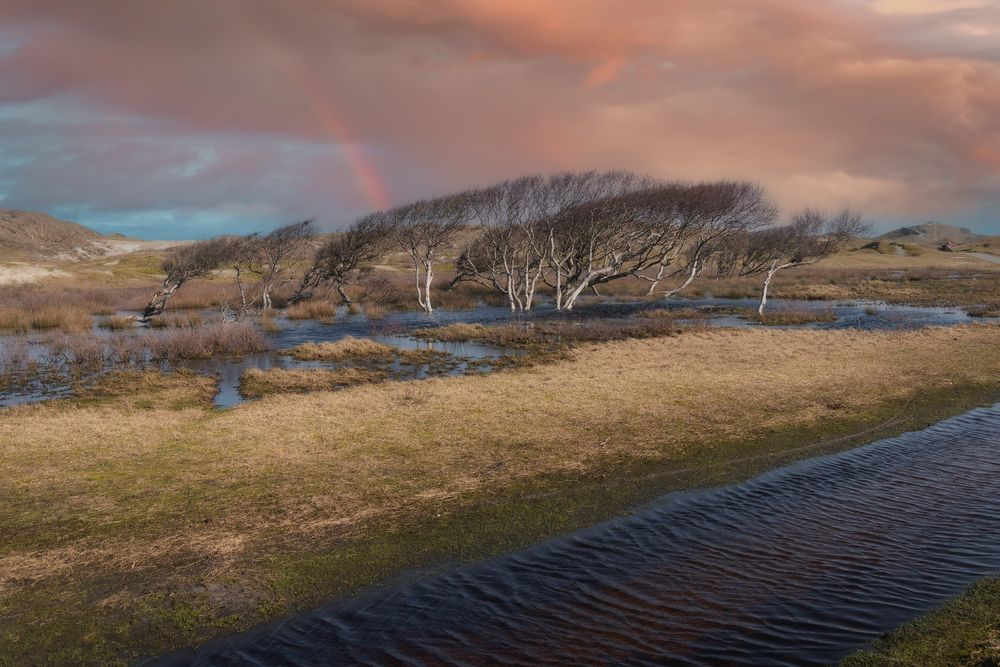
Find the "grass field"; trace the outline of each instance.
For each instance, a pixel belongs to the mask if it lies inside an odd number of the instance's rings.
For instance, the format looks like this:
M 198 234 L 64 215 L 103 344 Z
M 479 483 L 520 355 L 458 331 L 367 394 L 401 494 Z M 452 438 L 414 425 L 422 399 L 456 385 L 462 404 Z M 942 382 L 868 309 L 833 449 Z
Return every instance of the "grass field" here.
M 61 662 L 111 664 L 197 641 L 293 611 L 416 567 L 498 553 L 605 518 L 668 489 L 730 482 L 781 463 L 925 423 L 1000 396 L 1000 328 L 985 326 L 882 333 L 802 331 L 691 331 L 670 337 L 579 344 L 558 361 L 489 375 L 358 386 L 337 392 L 274 396 L 221 413 L 210 408 L 212 380 L 187 374 L 114 376 L 78 399 L 0 410 L 0 588 L 0 663 Z
M 941 608 L 890 633 L 871 649 L 854 654 L 842 663 L 843 667 L 885 667 L 898 666 L 943 667 L 992 667 L 1000 664 L 1000 579 L 994 578 L 984 580 L 974 585 L 963 595 Z

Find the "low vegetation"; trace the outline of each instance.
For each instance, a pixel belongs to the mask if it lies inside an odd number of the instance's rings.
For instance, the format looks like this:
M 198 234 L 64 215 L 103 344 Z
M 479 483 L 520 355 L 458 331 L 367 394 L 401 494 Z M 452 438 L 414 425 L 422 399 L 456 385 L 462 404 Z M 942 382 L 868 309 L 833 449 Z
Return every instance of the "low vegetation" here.
M 99 324 L 101 328 L 112 330 L 125 330 L 134 329 L 136 324 L 136 318 L 132 316 L 111 316 L 102 318 Z
M 36 330 L 85 331 L 92 329 L 93 321 L 90 315 L 84 310 L 68 307 L 45 306 L 37 309 L 18 310 L 12 309 L 0 310 L 0 331 L 7 331 L 15 333 L 23 333 Z
M 196 311 L 172 311 L 148 318 L 148 325 L 152 328 L 199 328 L 205 324 L 204 318 L 200 312 Z
M 635 317 L 645 319 L 664 319 L 675 320 L 679 319 L 690 320 L 696 320 L 705 318 L 705 313 L 699 310 L 692 308 L 675 308 L 673 309 L 661 308 L 642 310 L 636 313 Z
M 343 361 L 353 359 L 377 359 L 385 361 L 391 361 L 399 350 L 395 348 L 369 339 L 360 339 L 348 336 L 336 342 L 310 343 L 301 344 L 285 352 L 297 360 Z
M 240 383 L 240 394 L 248 398 L 259 398 L 269 394 L 282 393 L 301 393 L 339 389 L 356 385 L 384 380 L 386 376 L 384 372 L 350 367 L 330 370 L 326 369 L 249 369 L 242 375 Z
M 973 317 L 994 318 L 1000 318 L 1000 305 L 994 306 L 977 305 L 967 307 L 966 310 L 969 316 Z
M 692 325 L 682 326 L 675 324 L 671 317 L 653 317 L 619 321 L 611 320 L 564 320 L 540 321 L 489 326 L 474 324 L 458 323 L 438 327 L 417 329 L 410 333 L 414 337 L 430 341 L 453 342 L 475 341 L 503 348 L 523 349 L 537 352 L 557 352 L 580 344 L 639 338 L 671 337 L 691 329 Z
M 752 321 L 762 324 L 774 326 L 799 325 L 826 322 L 835 322 L 837 317 L 831 308 L 817 309 L 804 308 L 798 309 L 784 308 L 765 311 L 762 315 L 754 313 Z
M 843 667 L 877 667 L 897 665 L 911 665 L 923 667 L 994 667 L 1000 664 L 1000 579 L 992 578 L 976 583 L 960 597 L 931 613 L 889 633 L 870 649 L 852 655 L 842 663 Z
M 289 306 L 285 312 L 286 319 L 295 320 L 308 320 L 312 319 L 321 320 L 325 319 L 329 320 L 336 317 L 336 307 L 328 301 L 302 301 Z
M 900 332 L 849 332 L 781 330 L 703 330 L 677 336 L 576 346 L 561 361 L 508 372 L 403 383 L 365 384 L 334 392 L 273 396 L 220 413 L 211 409 L 204 377 L 171 377 L 143 392 L 139 379 L 82 398 L 4 409 L 0 425 L 0 557 L 4 618 L 32 620 L 2 625 L 0 654 L 5 662 L 122 663 L 157 652 L 251 625 L 431 561 L 487 555 L 593 522 L 671 487 L 722 483 L 784 460 L 857 442 L 842 436 L 904 428 L 997 396 L 1000 361 L 996 325 Z M 295 378 L 282 374 L 271 385 L 295 386 Z M 915 421 L 906 406 L 921 405 Z
M 368 339 L 360 339 L 348 336 L 336 342 L 304 343 L 285 351 L 289 356 L 301 361 L 316 361 L 389 364 L 396 362 L 405 365 L 449 365 L 450 354 L 432 349 L 403 349 L 381 343 Z

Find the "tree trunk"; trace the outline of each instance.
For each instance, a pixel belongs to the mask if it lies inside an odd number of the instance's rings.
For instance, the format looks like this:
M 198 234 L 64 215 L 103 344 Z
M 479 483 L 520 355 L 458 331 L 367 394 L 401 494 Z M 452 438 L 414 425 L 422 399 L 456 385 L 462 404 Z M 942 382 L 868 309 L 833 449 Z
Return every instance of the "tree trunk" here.
M 767 273 L 762 287 L 761 298 L 757 312 L 759 317 L 763 317 L 767 301 L 769 285 L 774 275 L 778 269 L 777 262 L 773 262 L 771 269 Z
M 424 298 L 421 282 L 421 265 L 414 257 L 414 265 L 416 288 L 418 298 L 418 302 L 422 310 L 427 311 L 427 305 Z
M 683 284 L 676 288 L 675 289 L 664 292 L 664 299 L 668 299 L 681 291 L 691 284 L 697 276 L 698 266 L 697 259 L 692 265 L 692 269 L 688 277 Z
M 429 257 L 425 264 L 425 282 L 424 309 L 429 314 L 433 312 L 433 309 L 431 301 L 431 289 L 433 277 L 433 268 L 432 261 Z
M 563 306 L 563 310 L 572 310 L 578 297 L 590 286 L 590 280 L 587 279 L 582 282 L 566 296 Z
M 344 285 L 338 282 L 336 290 L 341 298 L 343 304 L 351 304 L 352 302 L 351 298 L 347 294 L 344 289 Z
M 165 308 L 166 304 L 179 288 L 182 283 L 173 284 L 165 282 L 161 289 L 155 293 L 148 305 L 146 306 L 140 319 L 143 321 L 147 321 L 150 317 L 161 314 Z

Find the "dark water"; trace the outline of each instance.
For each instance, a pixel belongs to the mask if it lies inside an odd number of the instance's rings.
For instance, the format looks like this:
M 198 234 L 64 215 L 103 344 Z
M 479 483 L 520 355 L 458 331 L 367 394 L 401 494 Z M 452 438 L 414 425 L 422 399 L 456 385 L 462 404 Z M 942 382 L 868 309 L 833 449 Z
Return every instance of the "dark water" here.
M 408 585 L 381 590 L 290 619 L 275 626 L 208 645 L 197 652 L 167 657 L 161 664 L 249 665 L 606 665 L 820 665 L 832 663 L 887 631 L 949 599 L 979 577 L 1000 571 L 1000 407 L 972 411 L 929 428 L 837 455 L 808 460 L 731 487 L 670 495 L 631 515 L 516 553 Z

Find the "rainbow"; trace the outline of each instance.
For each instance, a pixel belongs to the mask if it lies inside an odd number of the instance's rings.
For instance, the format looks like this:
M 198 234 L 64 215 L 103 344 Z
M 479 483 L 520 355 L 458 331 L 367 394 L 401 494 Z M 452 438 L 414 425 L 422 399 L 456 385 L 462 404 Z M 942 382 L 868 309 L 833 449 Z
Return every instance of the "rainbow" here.
M 375 164 L 366 153 L 361 143 L 357 141 L 349 123 L 336 109 L 327 97 L 320 92 L 323 88 L 307 66 L 300 62 L 293 53 L 283 47 L 273 35 L 250 17 L 245 17 L 242 24 L 260 40 L 275 48 L 275 52 L 283 54 L 283 65 L 291 80 L 296 85 L 318 125 L 326 134 L 341 149 L 354 176 L 359 190 L 372 208 L 378 210 L 388 209 L 391 201 L 386 184 Z
M 373 209 L 380 210 L 388 209 L 390 203 L 388 190 L 375 165 L 358 142 L 353 139 L 353 134 L 346 120 L 320 95 L 307 95 L 310 105 L 310 109 L 317 121 L 329 137 L 340 146 L 354 175 L 359 189 Z M 315 88 L 306 88 L 303 90 L 315 90 Z

